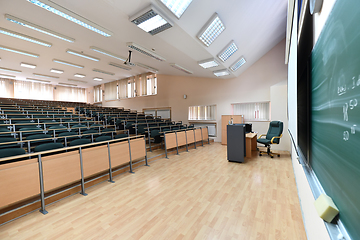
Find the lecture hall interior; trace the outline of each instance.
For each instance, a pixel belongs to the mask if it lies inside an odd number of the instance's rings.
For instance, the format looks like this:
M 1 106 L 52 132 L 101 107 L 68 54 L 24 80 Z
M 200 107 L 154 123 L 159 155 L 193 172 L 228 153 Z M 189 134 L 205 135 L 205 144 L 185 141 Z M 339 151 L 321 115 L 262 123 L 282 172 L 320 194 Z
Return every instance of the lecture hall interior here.
M 340 217 L 330 224 L 320 218 L 313 204 L 318 196 L 311 183 L 311 167 L 303 158 L 301 144 L 302 124 L 299 127 L 298 90 L 299 48 L 313 49 L 337 0 L 259 0 L 253 1 L 235 0 L 117 0 L 0 0 L 0 139 L 0 239 L 293 239 L 352 239 L 356 235 L 342 218 L 340 205 Z M 246 134 L 246 155 L 242 163 L 227 161 L 227 124 L 245 123 L 251 124 L 253 135 Z M 271 121 L 283 122 L 283 130 L 279 143 L 270 145 L 275 155 L 259 154 L 259 150 L 267 150 L 255 139 L 267 134 Z

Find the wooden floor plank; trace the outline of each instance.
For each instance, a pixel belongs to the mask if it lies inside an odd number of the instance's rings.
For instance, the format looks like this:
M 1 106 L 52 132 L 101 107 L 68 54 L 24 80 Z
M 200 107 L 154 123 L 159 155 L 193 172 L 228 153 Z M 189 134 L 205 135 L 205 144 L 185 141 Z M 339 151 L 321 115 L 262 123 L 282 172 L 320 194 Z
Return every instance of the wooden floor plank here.
M 279 158 L 259 157 L 255 155 L 244 163 L 231 163 L 226 160 L 226 146 L 216 143 L 185 152 L 152 162 L 151 167 L 139 167 L 134 175 L 127 173 L 114 177 L 115 183 L 104 182 L 85 190 L 89 196 L 74 195 L 46 207 L 49 213 L 45 215 L 35 212 L 0 227 L 0 239 L 161 239 L 287 239 L 298 240 L 306 239 L 290 157 L 286 152 Z

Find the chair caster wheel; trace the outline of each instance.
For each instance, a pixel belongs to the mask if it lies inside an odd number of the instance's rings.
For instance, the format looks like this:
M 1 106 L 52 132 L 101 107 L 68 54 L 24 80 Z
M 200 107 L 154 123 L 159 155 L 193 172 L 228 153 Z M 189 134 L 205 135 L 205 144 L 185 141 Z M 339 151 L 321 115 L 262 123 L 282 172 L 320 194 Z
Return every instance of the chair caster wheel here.
M 273 156 L 270 157 L 273 158 Z
M 280 157 L 280 155 L 277 156 Z
M 259 154 L 259 156 L 262 156 L 262 154 Z

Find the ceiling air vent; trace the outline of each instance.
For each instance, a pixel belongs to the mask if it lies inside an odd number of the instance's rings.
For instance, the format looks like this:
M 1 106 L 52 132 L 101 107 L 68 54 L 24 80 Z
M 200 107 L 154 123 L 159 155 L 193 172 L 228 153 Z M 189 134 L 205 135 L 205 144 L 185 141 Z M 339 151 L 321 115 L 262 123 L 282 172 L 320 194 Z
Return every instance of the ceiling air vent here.
M 145 48 L 137 44 L 132 42 L 125 43 L 128 47 L 137 51 L 148 56 L 160 61 L 166 61 L 166 59 L 161 56 L 160 56 L 156 54 L 152 51 Z

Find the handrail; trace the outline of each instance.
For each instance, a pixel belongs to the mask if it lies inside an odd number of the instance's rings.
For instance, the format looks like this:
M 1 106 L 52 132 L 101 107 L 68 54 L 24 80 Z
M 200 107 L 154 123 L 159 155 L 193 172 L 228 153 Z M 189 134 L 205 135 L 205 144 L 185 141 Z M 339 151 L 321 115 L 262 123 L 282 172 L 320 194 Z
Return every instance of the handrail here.
M 137 135 L 139 136 L 135 136 L 117 139 L 107 140 L 108 141 L 95 142 L 87 144 L 80 145 L 76 146 L 59 148 L 40 152 L 23 154 L 10 157 L 0 158 L 0 166 L 1 164 L 1 163 L 7 161 L 22 158 L 28 158 L 34 156 L 42 155 L 44 154 L 53 153 L 57 152 L 70 150 L 80 148 L 99 145 L 107 143 L 120 142 L 125 140 L 129 140 L 139 138 L 144 138 L 144 135 Z

